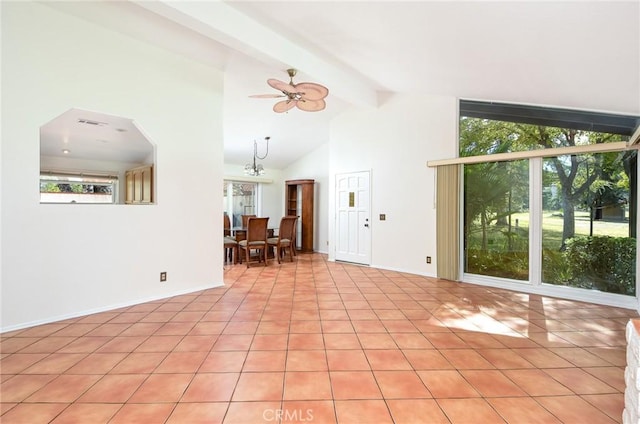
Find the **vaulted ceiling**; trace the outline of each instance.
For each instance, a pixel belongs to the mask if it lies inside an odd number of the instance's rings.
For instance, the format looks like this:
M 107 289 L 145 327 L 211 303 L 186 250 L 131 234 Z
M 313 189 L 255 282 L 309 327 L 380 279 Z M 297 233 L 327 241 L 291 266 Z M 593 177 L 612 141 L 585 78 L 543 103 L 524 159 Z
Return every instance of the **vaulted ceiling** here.
M 266 1 L 218 1 L 48 2 L 50 6 L 224 70 L 224 138 L 225 162 L 243 164 L 251 158 L 254 140 L 271 137 L 269 158 L 262 163 L 268 168 L 282 168 L 329 140 L 329 120 L 350 107 L 375 107 L 390 93 L 447 96 L 640 114 L 640 1 L 496 1 Z M 295 82 L 312 81 L 328 86 L 327 110 L 319 112 L 305 112 L 295 109 L 283 114 L 273 113 L 274 99 L 255 99 L 248 96 L 275 92 L 265 83 L 269 77 L 287 81 L 286 68 L 298 68 Z

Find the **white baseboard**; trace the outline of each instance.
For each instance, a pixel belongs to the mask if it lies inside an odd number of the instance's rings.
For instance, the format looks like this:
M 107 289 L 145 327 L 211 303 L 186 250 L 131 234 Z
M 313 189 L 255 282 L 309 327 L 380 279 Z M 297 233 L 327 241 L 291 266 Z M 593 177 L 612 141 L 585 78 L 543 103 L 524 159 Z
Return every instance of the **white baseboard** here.
M 125 302 L 77 312 L 77 313 L 66 314 L 43 319 L 0 328 L 0 334 L 23 329 L 39 325 L 48 324 L 55 322 L 81 317 L 88 315 L 105 312 L 113 310 L 132 306 L 143 303 L 165 299 L 181 295 L 188 294 L 200 291 L 224 286 L 224 283 L 221 282 L 216 284 L 203 286 L 196 288 L 191 288 L 187 290 L 181 290 L 168 294 L 164 294 L 161 296 L 152 296 L 150 297 L 137 299 Z

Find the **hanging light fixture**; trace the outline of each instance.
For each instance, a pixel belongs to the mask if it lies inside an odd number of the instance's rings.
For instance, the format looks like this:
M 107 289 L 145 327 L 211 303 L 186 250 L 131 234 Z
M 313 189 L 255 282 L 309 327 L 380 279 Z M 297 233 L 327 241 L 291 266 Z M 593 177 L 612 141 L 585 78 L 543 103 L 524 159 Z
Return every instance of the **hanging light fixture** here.
M 262 160 L 266 158 L 268 154 L 268 143 L 271 137 L 265 137 L 266 143 L 266 151 L 263 157 L 258 155 L 257 150 L 257 143 L 254 139 L 254 145 L 253 164 L 249 163 L 245 165 L 245 174 L 252 176 L 259 176 L 264 175 L 265 171 L 262 164 L 256 164 L 256 158 Z

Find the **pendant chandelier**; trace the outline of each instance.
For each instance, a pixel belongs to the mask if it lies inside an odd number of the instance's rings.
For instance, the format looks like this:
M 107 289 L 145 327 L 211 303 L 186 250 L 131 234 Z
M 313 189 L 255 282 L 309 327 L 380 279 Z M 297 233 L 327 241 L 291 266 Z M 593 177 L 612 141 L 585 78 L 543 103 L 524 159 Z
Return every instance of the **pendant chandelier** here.
M 266 158 L 268 154 L 268 144 L 271 137 L 265 137 L 266 143 L 266 151 L 264 156 L 259 156 L 257 152 L 257 143 L 254 139 L 254 146 L 253 163 L 249 163 L 245 165 L 245 174 L 252 176 L 259 176 L 264 175 L 265 171 L 262 164 L 256 164 L 256 159 L 262 160 Z

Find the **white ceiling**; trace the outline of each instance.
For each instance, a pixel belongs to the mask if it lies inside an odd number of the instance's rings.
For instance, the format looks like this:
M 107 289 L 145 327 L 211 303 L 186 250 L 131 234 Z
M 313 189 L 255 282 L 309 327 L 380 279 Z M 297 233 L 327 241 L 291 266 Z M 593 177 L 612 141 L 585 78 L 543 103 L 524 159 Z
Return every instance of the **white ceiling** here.
M 329 140 L 329 120 L 352 105 L 374 107 L 388 92 L 438 95 L 640 114 L 640 1 L 405 1 L 265 1 L 208 1 L 64 2 L 46 3 L 55 8 L 155 44 L 225 71 L 224 120 L 225 162 L 243 164 L 252 158 L 253 141 L 271 137 L 269 156 L 262 163 L 268 168 L 282 168 Z M 265 83 L 268 78 L 288 79 L 285 70 L 290 67 L 297 68 L 296 82 L 311 81 L 326 85 L 330 91 L 325 111 L 311 113 L 293 110 L 285 114 L 277 114 L 271 111 L 274 99 L 249 99 L 249 95 L 275 92 Z
M 104 161 L 138 163 L 145 163 L 153 153 L 153 146 L 132 120 L 127 118 L 73 108 L 40 127 L 40 154 L 44 156 L 62 157 L 76 159 L 94 159 L 99 158 Z

